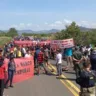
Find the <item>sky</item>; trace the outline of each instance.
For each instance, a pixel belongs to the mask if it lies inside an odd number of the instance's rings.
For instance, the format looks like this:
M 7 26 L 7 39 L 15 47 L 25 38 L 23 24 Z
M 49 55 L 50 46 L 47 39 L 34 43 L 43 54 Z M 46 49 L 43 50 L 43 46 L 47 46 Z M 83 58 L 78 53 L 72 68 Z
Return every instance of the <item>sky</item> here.
M 72 24 L 70 23 L 73 21 L 74 21 L 78 24 L 77 25 L 90 28 L 96 28 L 96 0 L 0 0 L 0 30 L 7 30 L 12 27 L 17 28 L 15 29 L 21 30 L 30 29 L 35 31 L 42 30 L 59 29 L 64 29 L 66 25 Z

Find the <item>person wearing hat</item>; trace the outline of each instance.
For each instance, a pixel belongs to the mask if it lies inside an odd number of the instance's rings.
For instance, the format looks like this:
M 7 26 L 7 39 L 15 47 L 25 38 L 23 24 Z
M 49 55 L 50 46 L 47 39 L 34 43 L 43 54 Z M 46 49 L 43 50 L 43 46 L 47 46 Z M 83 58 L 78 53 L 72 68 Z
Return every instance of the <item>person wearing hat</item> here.
M 4 81 L 5 77 L 6 69 L 4 62 L 4 58 L 2 57 L 0 57 L 0 96 L 3 96 L 4 90 Z

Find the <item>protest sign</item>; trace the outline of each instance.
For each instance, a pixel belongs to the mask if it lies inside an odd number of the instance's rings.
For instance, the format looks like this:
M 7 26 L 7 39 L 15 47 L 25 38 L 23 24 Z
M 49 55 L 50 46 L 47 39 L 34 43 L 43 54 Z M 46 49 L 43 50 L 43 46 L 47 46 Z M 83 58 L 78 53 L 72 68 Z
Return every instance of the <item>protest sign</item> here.
M 74 40 L 72 39 L 67 39 L 63 40 L 52 40 L 51 43 L 51 48 L 69 48 L 74 46 Z
M 15 83 L 23 81 L 28 79 L 34 76 L 34 64 L 33 57 L 29 58 L 24 58 L 14 59 L 16 64 L 16 71 L 13 82 Z M 8 65 L 8 61 L 9 63 L 8 58 L 6 61 L 5 59 L 6 68 Z M 7 77 L 8 74 L 6 74 L 6 78 L 4 79 L 7 79 L 8 75 Z
M 33 42 L 31 41 L 14 41 L 14 44 L 19 46 L 23 46 L 21 45 L 26 46 L 32 46 Z

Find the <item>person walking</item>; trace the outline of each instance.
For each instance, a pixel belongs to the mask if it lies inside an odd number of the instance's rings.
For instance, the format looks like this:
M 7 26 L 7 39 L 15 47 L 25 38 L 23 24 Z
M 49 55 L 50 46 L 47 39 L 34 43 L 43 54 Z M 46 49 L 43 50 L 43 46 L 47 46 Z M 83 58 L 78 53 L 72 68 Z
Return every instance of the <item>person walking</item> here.
M 13 87 L 13 83 L 12 85 L 13 81 L 14 74 L 16 71 L 16 67 L 15 63 L 14 58 L 10 58 L 10 60 L 8 64 L 8 78 L 5 84 L 5 87 L 8 88 L 8 83 L 10 80 L 10 87 Z
M 57 77 L 60 77 L 62 74 L 62 57 L 61 50 L 57 50 L 56 60 L 57 72 Z
M 5 77 L 6 69 L 4 62 L 4 58 L 2 57 L 0 57 L 0 96 L 3 96 L 4 90 L 4 81 Z
M 40 73 L 40 69 L 42 66 L 45 72 L 46 75 L 47 73 L 44 62 L 44 54 L 41 48 L 40 51 L 38 54 L 37 58 L 38 70 L 38 76 Z

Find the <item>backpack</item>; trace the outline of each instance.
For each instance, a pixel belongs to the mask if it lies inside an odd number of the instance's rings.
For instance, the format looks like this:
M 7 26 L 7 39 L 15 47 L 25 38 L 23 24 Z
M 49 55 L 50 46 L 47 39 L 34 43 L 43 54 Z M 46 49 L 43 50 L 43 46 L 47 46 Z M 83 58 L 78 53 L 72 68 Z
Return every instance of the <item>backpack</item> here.
M 76 83 L 80 85 L 81 85 L 82 81 L 82 78 L 78 77 L 77 79 L 76 77 Z
M 76 83 L 78 84 L 82 87 L 88 88 L 91 87 L 95 86 L 95 82 L 94 78 L 93 74 L 94 76 L 94 72 L 88 73 L 90 72 L 85 71 L 82 71 L 81 75 L 80 73 L 80 77 L 76 78 Z

